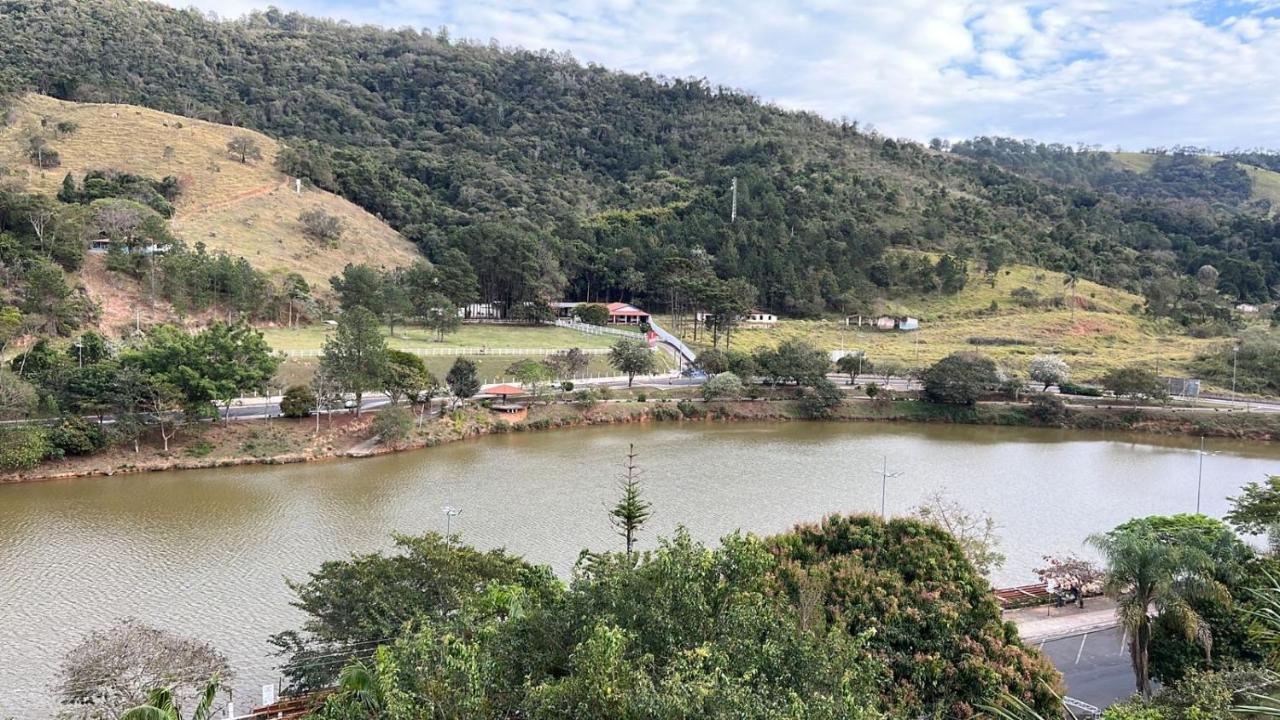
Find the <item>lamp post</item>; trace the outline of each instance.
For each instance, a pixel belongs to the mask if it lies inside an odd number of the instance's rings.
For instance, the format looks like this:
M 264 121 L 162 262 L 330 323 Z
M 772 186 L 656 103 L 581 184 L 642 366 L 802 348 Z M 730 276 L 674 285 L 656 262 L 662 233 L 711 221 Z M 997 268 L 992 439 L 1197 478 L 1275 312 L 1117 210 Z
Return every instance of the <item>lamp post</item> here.
M 445 506 L 441 509 L 446 518 L 446 544 L 448 547 L 451 543 L 451 522 L 452 518 L 458 516 L 462 511 L 461 509 L 450 506 Z
M 1235 399 L 1237 384 L 1238 353 L 1240 349 L 1240 345 L 1235 345 L 1233 349 L 1233 363 L 1232 386 L 1232 395 Z
M 1201 504 L 1201 493 L 1203 473 L 1203 463 L 1205 455 L 1210 455 L 1217 454 L 1217 452 L 1206 452 L 1205 447 L 1205 437 L 1201 436 L 1200 448 L 1198 452 L 1198 463 L 1197 492 L 1196 507 L 1196 514 L 1200 514 Z
M 884 456 L 882 466 L 880 473 L 882 477 L 881 512 L 882 516 L 882 520 L 887 519 L 886 505 L 887 483 L 888 479 L 900 477 L 903 473 L 901 471 L 892 473 L 889 473 L 887 469 L 887 456 Z

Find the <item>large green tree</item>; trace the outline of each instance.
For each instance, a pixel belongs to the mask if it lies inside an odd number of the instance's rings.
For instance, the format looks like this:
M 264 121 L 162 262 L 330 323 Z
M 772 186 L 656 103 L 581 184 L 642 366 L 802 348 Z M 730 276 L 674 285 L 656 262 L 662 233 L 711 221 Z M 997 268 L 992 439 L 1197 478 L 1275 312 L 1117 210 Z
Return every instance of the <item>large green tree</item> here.
M 366 392 L 382 388 L 388 373 L 388 352 L 385 339 L 380 330 L 377 317 L 369 310 L 359 305 L 343 313 L 332 336 L 326 340 L 321 359 L 321 370 L 334 381 L 341 391 L 355 395 L 355 415 L 360 416 L 363 397 Z
M 608 356 L 610 364 L 614 369 L 626 375 L 628 379 L 628 387 L 632 387 L 635 376 L 652 372 L 657 367 L 657 361 L 654 352 L 644 340 L 624 338 L 616 342 L 611 348 Z

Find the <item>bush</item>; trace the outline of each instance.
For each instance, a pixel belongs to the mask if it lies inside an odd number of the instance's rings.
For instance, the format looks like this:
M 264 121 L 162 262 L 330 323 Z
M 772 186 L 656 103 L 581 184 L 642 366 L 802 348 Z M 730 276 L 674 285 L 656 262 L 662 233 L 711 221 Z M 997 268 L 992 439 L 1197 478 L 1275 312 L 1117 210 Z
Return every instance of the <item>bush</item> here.
M 702 414 L 701 410 L 688 399 L 682 399 L 677 405 L 678 411 L 686 418 L 694 419 L 700 417 Z
M 1037 394 L 1031 398 L 1027 412 L 1027 416 L 1039 425 L 1062 425 L 1069 416 L 1069 412 L 1062 400 L 1054 395 L 1046 394 Z
M 701 391 L 704 399 L 709 401 L 720 398 L 736 398 L 742 395 L 744 387 L 740 378 L 732 372 L 722 372 L 709 380 L 702 385 Z
M 307 418 L 316 406 L 316 397 L 311 388 L 305 385 L 293 385 L 287 388 L 280 403 L 281 411 L 284 417 L 291 418 Z
M 303 211 L 298 217 L 304 234 L 310 238 L 322 244 L 333 246 L 337 244 L 346 229 L 341 218 L 330 214 L 319 208 L 314 208 Z
M 864 392 L 867 397 L 874 401 L 881 391 L 880 385 L 874 382 L 868 382 L 864 389 Z
M 0 470 L 20 470 L 33 468 L 47 457 L 56 452 L 55 448 L 49 443 L 47 433 L 43 428 L 33 427 L 23 427 L 0 430 Z
M 1101 397 L 1103 393 L 1102 389 L 1079 385 L 1069 382 L 1065 382 L 1059 385 L 1059 394 L 1092 397 Z
M 575 313 L 580 321 L 587 324 L 602 326 L 606 325 L 609 317 L 608 309 L 604 306 L 597 304 L 585 304 L 575 307 Z
M 651 411 L 651 416 L 654 420 L 661 421 L 667 421 L 678 420 L 682 418 L 682 414 L 678 409 L 674 408 L 667 404 L 661 403 L 655 406 Z
M 1018 346 L 1031 344 L 1028 340 L 1004 337 L 996 337 L 974 336 L 967 338 L 968 344 L 979 346 Z
M 642 392 L 637 394 L 636 399 L 637 402 L 643 403 L 647 402 L 647 394 Z
M 586 388 L 576 392 L 574 396 L 575 403 L 584 409 L 589 409 L 595 406 L 600 400 L 599 393 L 595 390 L 590 388 Z
M 394 446 L 398 446 L 408 438 L 414 424 L 414 418 L 411 412 L 402 407 L 392 406 L 378 412 L 371 426 L 371 430 L 379 437 L 382 444 Z
M 564 392 L 573 392 L 575 388 L 575 384 L 573 381 L 569 381 L 565 380 L 560 385 L 560 389 Z
M 88 455 L 100 450 L 106 446 L 107 442 L 106 434 L 101 426 L 77 416 L 64 417 L 48 434 L 48 441 L 55 449 L 67 456 Z

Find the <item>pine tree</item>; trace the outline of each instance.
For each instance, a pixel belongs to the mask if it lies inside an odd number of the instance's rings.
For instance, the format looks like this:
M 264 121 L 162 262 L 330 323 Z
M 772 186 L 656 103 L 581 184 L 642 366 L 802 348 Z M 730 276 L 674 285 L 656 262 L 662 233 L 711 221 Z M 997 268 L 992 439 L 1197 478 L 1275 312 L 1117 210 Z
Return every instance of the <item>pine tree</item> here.
M 62 202 L 70 204 L 78 202 L 80 197 L 75 180 L 71 173 L 67 173 L 63 180 L 61 188 L 57 195 L 57 199 Z
M 628 556 L 632 553 L 638 532 L 652 515 L 651 504 L 642 498 L 640 480 L 642 472 L 635 464 L 636 455 L 633 444 L 630 444 L 624 474 L 620 477 L 619 486 L 622 492 L 622 497 L 610 512 L 611 522 L 618 534 L 624 538 Z

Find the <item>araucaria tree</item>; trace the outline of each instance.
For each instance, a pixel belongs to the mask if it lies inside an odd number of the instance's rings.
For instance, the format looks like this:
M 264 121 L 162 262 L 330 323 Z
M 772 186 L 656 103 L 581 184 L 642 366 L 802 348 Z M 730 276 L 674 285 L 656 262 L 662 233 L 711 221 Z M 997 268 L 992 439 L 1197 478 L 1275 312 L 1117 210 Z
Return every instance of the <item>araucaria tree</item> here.
M 609 355 L 609 361 L 611 366 L 628 377 L 628 387 L 632 386 L 635 376 L 652 372 L 656 366 L 656 358 L 653 351 L 643 339 L 621 339 L 612 346 Z
M 356 416 L 360 414 L 362 400 L 364 392 L 380 388 L 387 373 L 388 359 L 386 343 L 379 329 L 377 318 L 373 313 L 362 307 L 357 307 L 344 313 L 340 319 L 334 335 L 326 341 L 321 361 L 321 369 L 336 382 L 342 391 L 354 394 Z
M 640 482 L 642 472 L 635 464 L 636 454 L 634 444 L 630 444 L 624 471 L 618 483 L 622 494 L 618 502 L 610 511 L 610 519 L 616 531 L 625 540 L 626 552 L 629 556 L 633 551 L 637 534 L 652 515 L 651 504 L 642 497 Z

